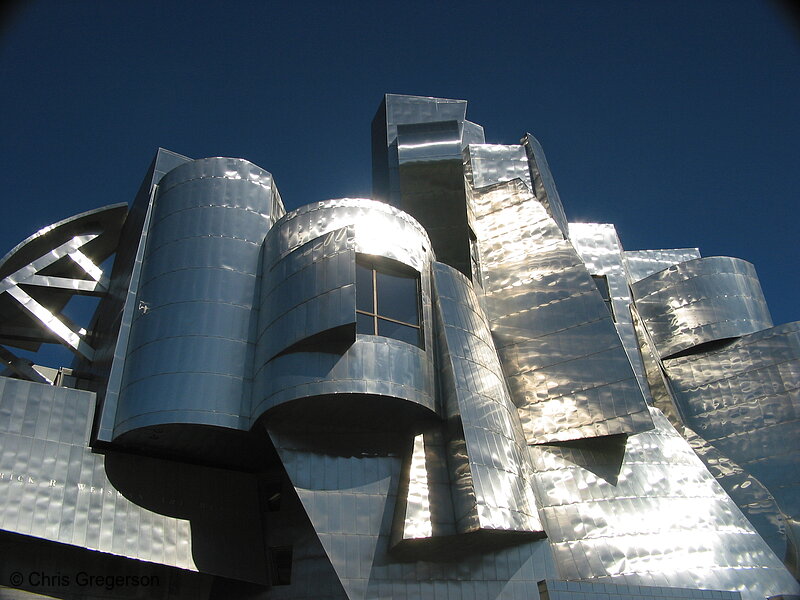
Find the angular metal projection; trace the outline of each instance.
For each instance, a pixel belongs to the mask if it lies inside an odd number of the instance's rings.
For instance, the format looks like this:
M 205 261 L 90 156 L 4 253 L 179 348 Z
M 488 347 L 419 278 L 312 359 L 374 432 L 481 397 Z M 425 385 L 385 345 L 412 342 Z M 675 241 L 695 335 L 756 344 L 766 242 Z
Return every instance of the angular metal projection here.
M 108 290 L 108 282 L 99 265 L 114 252 L 127 211 L 127 204 L 116 204 L 82 213 L 49 226 L 26 239 L 0 260 L 0 343 L 28 350 L 37 350 L 42 342 L 59 342 L 90 361 L 94 358 L 94 350 L 87 341 L 88 331 L 74 324 L 61 312 L 74 295 L 104 295 Z
M 648 330 L 661 357 L 665 358 L 705 343 L 739 336 L 769 328 L 773 325 L 755 270 L 751 264 L 743 260 L 727 257 L 709 257 L 681 263 L 658 272 L 633 284 L 631 289 L 644 324 Z
M 516 180 L 472 190 L 471 196 L 484 276 L 485 300 L 493 334 L 513 399 L 519 410 L 528 443 L 540 443 L 639 432 L 652 427 L 644 400 L 608 310 L 585 265 L 543 206 L 533 198 L 526 185 Z
M 373 199 L 345 198 L 317 202 L 286 212 L 272 174 L 240 158 L 191 159 L 159 148 L 129 211 L 119 204 L 69 218 L 27 239 L 0 261 L 0 531 L 0 585 L 15 597 L 115 597 L 355 600 L 391 599 L 606 600 L 610 597 L 753 599 L 800 597 L 800 459 L 800 322 L 773 327 L 753 266 L 737 258 L 702 258 L 695 248 L 625 251 L 613 224 L 569 224 L 542 147 L 529 132 L 515 145 L 486 144 L 482 127 L 466 120 L 466 101 L 386 94 L 372 125 Z M 65 343 L 77 356 L 70 367 L 36 365 L 26 354 L 46 342 Z M 100 298 L 90 324 L 82 327 L 63 316 L 69 298 L 80 293 Z M 82 587 L 78 573 L 110 578 Z M 57 574 L 43 583 L 24 574 Z
M 475 528 L 536 532 L 542 531 L 531 486 L 532 470 L 527 456 L 525 440 L 519 418 L 504 381 L 501 364 L 494 347 L 488 322 L 481 309 L 474 291 L 466 278 L 450 267 L 434 262 L 435 304 L 440 336 L 438 346 L 442 355 L 439 361 L 444 392 L 444 410 L 448 421 L 458 420 L 447 428 L 451 431 L 460 427 L 468 460 L 465 470 L 469 472 L 476 513 Z M 458 531 L 470 530 L 463 524 L 474 520 L 457 515 Z

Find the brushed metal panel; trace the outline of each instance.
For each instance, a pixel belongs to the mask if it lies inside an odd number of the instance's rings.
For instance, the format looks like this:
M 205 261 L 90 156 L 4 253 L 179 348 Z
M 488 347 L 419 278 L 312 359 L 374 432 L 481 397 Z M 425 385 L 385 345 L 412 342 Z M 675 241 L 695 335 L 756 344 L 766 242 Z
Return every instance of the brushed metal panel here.
M 762 513 L 768 511 L 781 520 L 761 521 L 761 534 L 772 543 L 774 549 L 797 569 L 793 547 L 800 532 L 797 523 L 800 518 L 800 479 L 798 475 L 800 428 L 800 323 L 794 322 L 743 336 L 722 347 L 705 352 L 663 361 L 677 408 L 684 422 L 718 453 L 725 457 L 766 488 L 779 506 L 779 515 L 761 498 L 744 496 L 744 500 L 751 504 L 758 502 Z
M 25 421 L 21 419 L 4 421 L 0 436 L 0 528 L 7 531 L 143 561 L 263 583 L 265 568 L 260 537 L 253 535 L 253 521 L 258 519 L 255 487 L 250 475 L 115 453 L 97 454 L 88 447 L 95 393 L 0 377 L 0 412 L 15 415 L 34 411 L 47 425 L 30 436 L 24 434 Z
M 654 430 L 612 440 L 587 440 L 555 446 L 529 446 L 535 469 L 537 497 L 541 503 L 543 520 L 553 549 L 560 576 L 564 578 L 692 588 L 739 590 L 743 598 L 755 599 L 782 593 L 796 593 L 800 587 L 703 465 L 686 442 L 659 411 L 653 408 L 651 414 Z
M 632 284 L 673 265 L 702 257 L 698 248 L 684 248 L 679 249 L 644 250 L 634 251 L 624 251 L 624 259 L 630 283 Z
M 494 347 L 488 322 L 469 281 L 456 270 L 441 263 L 434 263 L 433 267 L 437 317 L 436 321 L 442 329 L 440 340 L 441 385 L 445 387 L 446 413 L 451 419 L 457 416 L 463 433 L 478 518 L 476 524 L 478 528 L 535 532 L 541 530 L 531 486 L 532 471 L 527 457 L 526 444 L 517 412 L 505 384 L 502 368 Z
M 512 397 L 519 410 L 528 444 L 642 431 L 651 427 L 644 399 L 609 313 L 583 261 L 541 204 L 534 198 L 523 182 L 516 180 L 470 191 L 470 198 L 474 208 L 476 230 L 484 270 L 485 307 Z M 554 360 L 554 350 L 573 358 Z M 570 381 L 574 373 L 584 373 L 581 382 Z
M 751 264 L 743 260 L 727 257 L 707 257 L 693 260 L 667 268 L 633 284 L 632 289 L 637 308 L 662 359 L 704 343 L 752 333 L 772 326 L 772 321 L 755 270 Z
M 261 244 L 277 215 L 271 213 L 280 206 L 271 174 L 242 159 L 214 158 L 188 162 L 175 167 L 160 180 L 153 207 L 137 296 L 138 310 L 133 316 L 114 429 L 114 439 L 143 426 L 177 423 L 205 424 L 245 430 L 249 429 L 249 408 L 243 398 L 250 395 L 251 363 L 255 345 L 250 332 L 256 323 L 254 309 Z M 205 293 L 183 301 L 174 290 L 193 276 L 197 274 L 198 292 Z M 199 384 L 218 393 L 197 394 Z

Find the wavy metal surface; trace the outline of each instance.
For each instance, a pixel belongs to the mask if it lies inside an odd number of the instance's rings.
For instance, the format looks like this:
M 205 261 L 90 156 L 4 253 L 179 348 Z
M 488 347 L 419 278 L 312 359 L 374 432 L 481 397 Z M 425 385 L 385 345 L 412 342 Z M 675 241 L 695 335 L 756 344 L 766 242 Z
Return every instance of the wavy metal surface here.
M 524 432 L 529 444 L 642 431 L 652 427 L 644 399 L 609 313 L 585 265 L 552 218 L 520 180 L 470 190 L 483 269 L 486 310 L 512 397 L 520 412 Z
M 360 422 L 377 409 L 432 417 L 437 410 L 434 388 L 430 268 L 433 257 L 427 234 L 410 216 L 385 204 L 363 199 L 338 199 L 308 205 L 288 214 L 273 227 L 264 243 L 265 302 L 312 306 L 319 305 L 330 312 L 317 321 L 298 318 L 285 321 L 291 329 L 281 333 L 286 339 L 297 340 L 326 324 L 336 326 L 352 324 L 355 320 L 355 255 L 359 253 L 398 261 L 420 273 L 422 333 L 425 343 L 420 347 L 387 337 L 358 334 L 341 330 L 320 346 L 279 354 L 263 362 L 271 352 L 259 352 L 260 360 L 255 364 L 252 417 L 253 422 L 270 410 L 296 400 L 305 400 L 289 410 L 301 412 L 284 418 L 304 420 L 322 415 Z M 291 299 L 268 293 L 292 279 L 292 264 L 299 266 L 315 258 L 321 259 L 313 264 L 329 273 L 322 284 L 314 281 L 314 266 L 298 271 L 300 278 Z M 376 402 L 377 397 L 384 397 L 383 404 Z M 274 308 L 264 309 L 265 316 Z M 335 297 L 328 301 L 332 289 Z
M 535 532 L 542 531 L 531 486 L 532 474 L 519 417 L 506 386 L 501 365 L 493 344 L 488 322 L 469 281 L 457 271 L 441 263 L 434 263 L 433 267 L 440 356 L 440 378 L 447 419 L 458 421 L 463 433 L 477 516 L 474 520 L 456 515 L 459 532 L 469 530 L 473 523 L 476 528 Z
M 630 283 L 632 284 L 673 265 L 702 257 L 698 248 L 684 248 L 682 249 L 670 249 L 627 251 L 623 251 L 624 261 Z
M 261 244 L 276 215 L 272 213 L 280 203 L 271 174 L 242 159 L 214 158 L 186 162 L 167 173 L 160 181 L 152 216 L 137 298 L 138 310 L 132 324 L 114 431 L 114 438 L 143 427 L 180 423 L 204 424 L 244 430 L 249 428 L 250 367 L 254 346 L 251 334 Z
M 529 446 L 536 473 L 537 497 L 542 507 L 541 513 L 553 550 L 560 578 L 587 581 L 728 590 L 738 590 L 744 599 L 759 600 L 775 594 L 798 594 L 800 587 L 700 461 L 686 442 L 656 408 L 650 408 L 655 430 L 601 443 L 600 439 L 555 446 Z
M 748 334 L 767 328 L 773 325 L 754 267 L 744 260 L 727 257 L 710 257 L 692 260 L 669 267 L 635 283 L 631 287 L 636 304 L 645 326 L 648 330 L 662 359 L 705 343 Z
M 775 327 L 739 338 L 722 348 L 699 354 L 670 359 L 663 362 L 680 412 L 686 424 L 719 452 L 730 459 L 769 490 L 780 508 L 785 531 L 775 532 L 777 524 L 761 521 L 763 536 L 773 542 L 773 547 L 786 557 L 793 569 L 798 572 L 796 543 L 800 535 L 800 477 L 798 473 L 798 455 L 800 435 L 800 323 L 795 322 Z M 769 511 L 769 505 L 762 507 L 762 511 Z
M 0 377 L 0 527 L 4 530 L 135 559 L 259 582 L 264 580 L 264 560 L 260 537 L 254 535 L 252 524 L 257 517 L 255 484 L 247 475 L 145 458 L 93 453 L 88 446 L 94 403 L 94 393 Z

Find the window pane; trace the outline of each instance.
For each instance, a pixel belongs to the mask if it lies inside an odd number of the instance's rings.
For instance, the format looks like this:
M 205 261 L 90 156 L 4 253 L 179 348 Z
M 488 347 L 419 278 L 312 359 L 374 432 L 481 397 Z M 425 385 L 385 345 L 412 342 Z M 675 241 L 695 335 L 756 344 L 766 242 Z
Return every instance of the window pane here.
M 389 337 L 420 346 L 420 329 L 385 320 L 378 318 L 378 335 Z
M 371 335 L 375 335 L 374 317 L 360 313 L 356 313 L 357 321 L 357 333 Z
M 591 275 L 594 281 L 604 300 L 609 301 L 610 297 L 607 277 L 604 275 Z
M 373 287 L 372 270 L 356 262 L 356 306 L 359 310 L 363 310 L 367 312 L 374 312 L 373 299 Z
M 414 324 L 419 324 L 419 314 L 417 292 L 417 278 L 407 276 L 377 272 L 377 288 L 378 292 L 377 305 L 377 311 L 379 315 Z

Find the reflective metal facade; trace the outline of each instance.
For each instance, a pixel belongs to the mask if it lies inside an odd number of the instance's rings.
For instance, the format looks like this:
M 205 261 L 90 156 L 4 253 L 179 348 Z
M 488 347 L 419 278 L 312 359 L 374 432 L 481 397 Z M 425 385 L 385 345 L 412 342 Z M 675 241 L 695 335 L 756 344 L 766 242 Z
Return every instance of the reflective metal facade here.
M 240 158 L 192 159 L 159 149 L 130 210 L 119 204 L 62 221 L 24 241 L 0 262 L 0 356 L 7 366 L 0 382 L 0 550 L 13 557 L 0 566 L 0 586 L 65 598 L 87 593 L 56 578 L 43 588 L 10 579 L 15 570 L 82 568 L 165 577 L 160 598 L 463 598 L 522 599 L 637 597 L 762 599 L 800 593 L 797 580 L 800 324 L 773 326 L 753 266 L 737 258 L 701 258 L 698 249 L 625 251 L 613 225 L 569 222 L 541 145 L 529 132 L 515 145 L 486 144 L 482 127 L 466 120 L 466 101 L 389 94 L 373 119 L 373 199 L 345 198 L 318 202 L 286 212 L 271 174 Z M 72 369 L 44 369 L 23 356 L 49 341 L 64 344 L 77 354 Z M 61 310 L 74 293 L 101 297 L 87 327 L 67 321 Z M 92 589 L 92 598 L 118 597 L 118 591 Z M 114 267 L 104 274 L 99 264 L 114 252 Z

